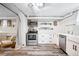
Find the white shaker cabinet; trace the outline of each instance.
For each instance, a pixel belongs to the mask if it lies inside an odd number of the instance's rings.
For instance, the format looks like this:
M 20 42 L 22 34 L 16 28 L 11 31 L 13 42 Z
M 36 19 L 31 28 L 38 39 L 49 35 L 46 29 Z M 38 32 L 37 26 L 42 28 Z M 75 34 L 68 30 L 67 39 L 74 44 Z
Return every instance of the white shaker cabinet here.
M 74 49 L 73 45 L 74 47 L 73 43 L 74 44 L 73 42 L 69 40 L 70 38 L 69 36 L 67 40 L 66 43 L 67 41 L 66 46 L 66 53 L 71 56 L 76 55 L 73 53 L 75 53 Z
M 39 37 L 38 42 L 39 43 L 43 44 L 44 43 L 45 44 L 52 43 L 53 38 L 52 31 L 49 31 L 51 32 L 44 30 L 46 31 L 42 31 L 42 30 L 38 32 L 38 39 Z
M 79 57 L 79 44 L 77 44 L 77 54 Z
M 79 56 L 79 44 L 75 41 L 73 41 L 77 38 L 74 39 L 73 37 L 67 37 L 66 46 L 66 53 L 71 56 Z

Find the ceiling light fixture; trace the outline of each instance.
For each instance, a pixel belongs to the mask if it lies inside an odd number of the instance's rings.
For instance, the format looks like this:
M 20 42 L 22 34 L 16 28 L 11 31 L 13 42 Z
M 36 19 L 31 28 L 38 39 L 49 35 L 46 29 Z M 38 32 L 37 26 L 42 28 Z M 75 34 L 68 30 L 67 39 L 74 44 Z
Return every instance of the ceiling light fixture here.
M 33 3 L 32 2 L 33 6 L 38 6 L 36 7 L 40 8 L 44 7 L 44 3 Z
M 44 7 L 44 3 L 29 3 L 28 5 L 29 7 L 33 7 L 35 11 L 36 10 L 39 11 L 40 9 Z

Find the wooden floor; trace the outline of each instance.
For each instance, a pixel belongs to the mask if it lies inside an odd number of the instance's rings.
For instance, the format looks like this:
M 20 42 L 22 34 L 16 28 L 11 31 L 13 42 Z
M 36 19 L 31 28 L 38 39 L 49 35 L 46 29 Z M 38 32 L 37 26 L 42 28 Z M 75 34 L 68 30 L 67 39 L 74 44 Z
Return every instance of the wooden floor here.
M 5 56 L 67 56 L 67 54 L 66 54 L 58 47 L 54 44 L 55 45 L 45 45 L 31 46 L 27 46 L 23 48 L 24 47 L 22 47 L 18 49 L 13 49 L 7 48 L 9 49 L 2 49 L 4 50 L 0 51 L 0 55 Z

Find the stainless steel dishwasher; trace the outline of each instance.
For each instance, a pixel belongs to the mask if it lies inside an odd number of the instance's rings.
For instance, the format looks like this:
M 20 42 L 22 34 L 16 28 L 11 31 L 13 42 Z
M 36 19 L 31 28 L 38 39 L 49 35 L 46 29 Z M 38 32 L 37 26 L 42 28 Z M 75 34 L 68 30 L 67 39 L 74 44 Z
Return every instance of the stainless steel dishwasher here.
M 61 35 L 60 33 L 59 38 L 59 45 L 61 49 L 65 52 L 66 52 L 66 36 L 65 35 Z

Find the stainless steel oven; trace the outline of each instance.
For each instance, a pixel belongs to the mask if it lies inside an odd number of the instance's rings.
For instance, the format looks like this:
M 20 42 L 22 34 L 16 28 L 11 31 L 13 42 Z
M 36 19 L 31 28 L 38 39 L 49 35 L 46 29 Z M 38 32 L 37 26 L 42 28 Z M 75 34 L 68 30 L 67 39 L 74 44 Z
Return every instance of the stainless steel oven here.
M 28 40 L 36 40 L 36 35 L 32 34 L 34 35 L 31 34 L 29 35 L 28 36 Z
M 38 41 L 37 40 L 37 33 L 28 33 L 27 35 L 26 44 L 29 45 L 37 45 Z

